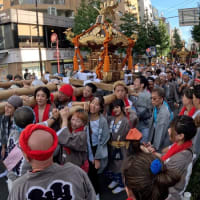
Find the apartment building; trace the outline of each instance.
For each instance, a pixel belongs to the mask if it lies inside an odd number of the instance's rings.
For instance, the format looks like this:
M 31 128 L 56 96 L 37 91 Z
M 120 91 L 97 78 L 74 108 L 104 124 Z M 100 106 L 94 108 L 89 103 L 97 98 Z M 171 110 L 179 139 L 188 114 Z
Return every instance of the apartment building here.
M 73 47 L 68 40 L 67 41 L 64 32 L 68 28 L 73 26 L 73 19 L 68 18 L 60 16 L 53 16 L 47 15 L 43 13 L 38 13 L 39 35 L 38 38 L 37 31 L 37 27 L 36 12 L 14 9 L 8 9 L 0 12 L 0 76 L 0 80 L 3 80 L 8 73 L 15 75 L 16 74 L 22 74 L 27 67 L 30 72 L 35 72 L 38 77 L 40 77 L 40 62 L 39 55 L 38 40 L 40 41 L 41 51 L 41 59 L 43 67 L 43 71 L 49 71 L 53 73 L 57 73 L 57 52 L 54 44 L 51 43 L 51 36 L 54 32 L 58 35 L 59 43 L 59 56 L 61 68 L 61 71 L 71 63 L 74 52 Z
M 153 20 L 153 16 L 152 5 L 150 0 L 138 0 L 139 9 L 138 9 L 139 11 L 140 21 L 143 21 L 145 16 L 148 17 L 148 20 L 151 21 Z
M 73 26 L 74 13 L 80 4 L 81 0 L 0 0 L 0 80 L 4 80 L 7 73 L 14 74 L 23 74 L 25 68 L 28 68 L 30 72 L 35 72 L 38 77 L 40 76 L 40 63 L 38 43 L 40 40 L 41 54 L 41 59 L 43 68 L 43 72 L 48 71 L 53 73 L 57 73 L 57 54 L 55 44 L 51 44 L 51 36 L 54 32 L 58 35 L 59 45 L 59 55 L 61 71 L 62 71 L 69 66 L 72 66 L 73 51 L 73 47 L 66 38 L 63 32 L 68 28 Z M 39 38 L 37 32 L 37 26 L 36 3 L 37 3 L 38 20 L 39 28 Z

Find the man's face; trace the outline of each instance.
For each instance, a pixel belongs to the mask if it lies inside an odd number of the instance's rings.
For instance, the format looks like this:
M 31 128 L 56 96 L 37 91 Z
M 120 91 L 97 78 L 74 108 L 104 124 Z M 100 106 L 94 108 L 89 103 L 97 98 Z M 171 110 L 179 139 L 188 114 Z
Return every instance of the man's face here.
M 167 74 L 167 78 L 169 81 L 173 79 L 173 77 L 171 73 L 169 71 Z
M 71 97 L 66 96 L 65 94 L 60 91 L 59 90 L 58 97 L 59 102 L 63 103 L 66 102 L 70 101 Z
M 183 75 L 183 81 L 187 83 L 189 80 L 189 76 L 187 75 Z
M 166 76 L 162 75 L 160 75 L 160 79 L 161 83 L 165 83 L 166 81 Z
M 163 98 L 159 96 L 157 92 L 153 92 L 152 95 L 151 99 L 152 97 L 152 105 L 156 107 L 160 107 L 158 106 L 162 105 L 163 101 Z
M 88 98 L 92 96 L 92 88 L 88 86 L 85 86 L 83 92 L 83 97 Z
M 124 87 L 120 85 L 119 85 L 115 88 L 114 93 L 116 95 L 117 99 L 122 99 L 123 101 L 126 96 L 126 91 Z
M 134 88 L 135 90 L 139 90 L 141 88 L 140 79 L 138 78 L 137 77 L 134 81 Z
M 149 89 L 152 91 L 154 87 L 154 82 L 150 80 L 148 81 L 149 87 Z

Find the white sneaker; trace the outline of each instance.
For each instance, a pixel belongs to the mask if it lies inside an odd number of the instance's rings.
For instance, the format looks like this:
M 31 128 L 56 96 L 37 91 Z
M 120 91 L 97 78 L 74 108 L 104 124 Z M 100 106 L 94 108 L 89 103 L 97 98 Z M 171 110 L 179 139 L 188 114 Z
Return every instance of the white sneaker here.
M 118 187 L 120 186 L 117 187 L 113 190 L 112 191 L 113 194 L 117 194 L 125 190 L 125 188 L 123 187 Z
M 119 184 L 117 182 L 113 181 L 108 185 L 109 190 L 110 189 L 116 188 L 115 187 Z
M 100 194 L 97 194 L 96 196 L 96 200 L 100 200 Z

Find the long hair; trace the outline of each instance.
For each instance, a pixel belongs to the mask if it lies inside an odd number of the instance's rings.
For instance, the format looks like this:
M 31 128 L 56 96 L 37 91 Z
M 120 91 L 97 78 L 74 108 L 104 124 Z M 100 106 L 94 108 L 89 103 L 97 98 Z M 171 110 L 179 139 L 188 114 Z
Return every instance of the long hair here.
M 47 104 L 51 104 L 50 97 L 50 92 L 48 88 L 46 87 L 40 86 L 42 87 L 38 87 L 35 91 L 34 93 L 34 97 L 36 100 L 37 92 L 41 91 L 45 93 L 47 98 Z
M 168 188 L 173 186 L 180 180 L 180 176 L 177 172 L 170 169 L 167 169 L 164 163 L 160 160 L 161 164 L 162 162 L 162 167 L 160 172 L 156 174 L 156 175 L 152 173 L 150 168 L 152 163 L 155 159 L 158 159 L 155 155 L 151 154 L 147 154 L 142 152 L 134 155 L 129 156 L 125 161 L 123 164 L 123 171 L 122 169 L 125 186 L 127 186 L 129 190 L 131 190 L 134 194 L 137 200 L 163 200 L 167 198 L 168 194 Z

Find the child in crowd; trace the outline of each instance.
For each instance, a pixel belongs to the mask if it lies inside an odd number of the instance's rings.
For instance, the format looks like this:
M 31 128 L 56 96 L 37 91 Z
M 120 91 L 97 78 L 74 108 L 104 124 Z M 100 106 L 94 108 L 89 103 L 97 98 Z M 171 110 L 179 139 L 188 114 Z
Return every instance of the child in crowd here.
M 66 107 L 60 111 L 60 113 L 62 120 L 62 129 L 58 132 L 59 144 L 63 146 L 64 148 L 64 152 L 63 154 L 64 158 L 64 162 L 71 162 L 76 165 L 83 168 L 87 173 L 89 166 L 87 158 L 87 134 L 85 129 L 84 128 L 88 121 L 88 115 L 83 109 L 79 109 L 74 112 L 74 113 L 70 115 L 68 106 Z
M 107 121 L 103 115 L 102 114 L 104 110 L 104 98 L 100 96 L 96 96 L 91 102 L 89 108 L 89 117 L 90 119 L 87 134 L 88 132 L 88 140 L 89 162 L 89 172 L 88 174 L 91 181 L 94 187 L 95 191 L 97 195 L 97 199 L 99 199 L 99 192 L 100 187 L 99 182 L 99 174 L 101 174 L 107 165 L 108 161 L 108 154 L 107 143 L 110 137 L 110 134 Z
M 116 99 L 110 106 L 112 114 L 114 115 L 108 119 L 111 137 L 109 144 L 109 150 L 108 175 L 109 175 L 112 182 L 111 182 L 108 187 L 115 190 L 111 191 L 115 194 L 116 194 L 124 190 L 123 179 L 122 181 L 121 171 L 122 163 L 127 153 L 127 149 L 125 140 L 129 130 L 130 130 L 130 127 L 128 118 L 126 117 L 125 108 L 124 102 L 120 99 Z

